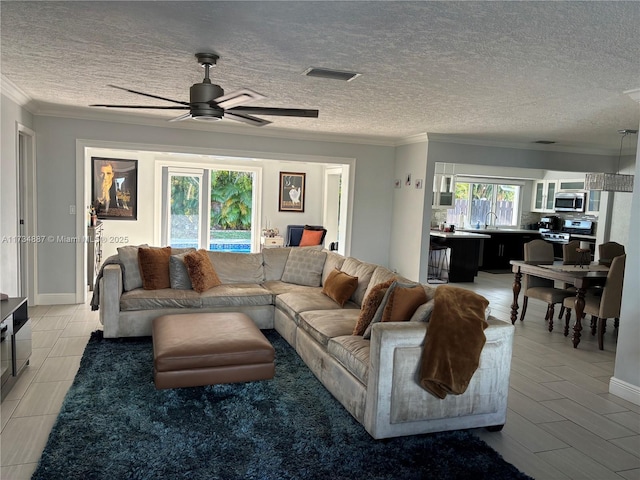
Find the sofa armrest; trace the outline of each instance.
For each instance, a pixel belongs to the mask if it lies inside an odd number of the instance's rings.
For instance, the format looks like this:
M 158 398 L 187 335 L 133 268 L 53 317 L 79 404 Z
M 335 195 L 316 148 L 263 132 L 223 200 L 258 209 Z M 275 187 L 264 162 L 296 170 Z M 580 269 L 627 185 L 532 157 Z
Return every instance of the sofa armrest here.
M 467 391 L 461 395 L 449 395 L 446 400 L 441 400 L 430 394 L 419 385 L 419 373 L 424 343 L 428 330 L 428 324 L 419 322 L 383 322 L 373 325 L 370 347 L 370 361 L 365 412 L 363 425 L 374 438 L 381 438 L 442 430 L 504 424 L 505 419 L 514 329 L 511 323 L 488 317 L 489 327 L 484 330 L 486 342 L 480 357 L 480 364 Z M 460 417 L 456 421 L 451 417 Z
M 100 280 L 99 290 L 100 294 L 100 305 L 99 312 L 100 320 L 102 324 L 105 338 L 117 338 L 118 336 L 120 309 L 120 300 L 123 290 L 123 283 L 121 266 L 116 264 L 104 265 L 102 278 Z

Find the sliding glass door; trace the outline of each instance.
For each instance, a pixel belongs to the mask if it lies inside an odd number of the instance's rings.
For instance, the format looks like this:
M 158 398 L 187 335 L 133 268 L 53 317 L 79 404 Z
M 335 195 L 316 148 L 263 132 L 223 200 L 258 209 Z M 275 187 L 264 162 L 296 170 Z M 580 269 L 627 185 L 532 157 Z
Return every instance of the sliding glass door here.
M 221 251 L 250 252 L 256 249 L 259 236 L 255 231 L 257 214 L 255 208 L 258 176 L 256 171 L 246 170 L 173 167 L 163 167 L 164 190 L 162 231 L 163 243 L 175 247 L 190 247 Z

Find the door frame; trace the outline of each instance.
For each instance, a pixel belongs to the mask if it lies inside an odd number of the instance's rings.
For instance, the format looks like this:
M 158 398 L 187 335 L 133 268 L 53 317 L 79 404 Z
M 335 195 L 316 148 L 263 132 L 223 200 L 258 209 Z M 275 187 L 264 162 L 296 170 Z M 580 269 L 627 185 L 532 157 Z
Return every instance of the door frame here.
M 16 184 L 18 196 L 16 207 L 17 229 L 18 235 L 35 238 L 37 230 L 36 137 L 36 132 L 17 121 L 16 128 Z M 37 241 L 19 243 L 18 251 L 18 271 L 17 286 L 20 296 L 27 296 L 29 304 L 36 305 L 38 296 L 37 283 Z

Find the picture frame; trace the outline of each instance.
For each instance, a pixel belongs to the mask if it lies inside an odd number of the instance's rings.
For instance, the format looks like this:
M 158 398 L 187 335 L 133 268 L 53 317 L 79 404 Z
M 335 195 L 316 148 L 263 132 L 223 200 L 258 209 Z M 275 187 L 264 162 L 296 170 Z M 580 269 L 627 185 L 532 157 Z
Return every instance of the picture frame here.
M 280 172 L 279 187 L 279 211 L 284 212 L 304 212 L 305 205 L 306 183 L 306 174 L 299 172 Z
M 394 188 L 401 188 L 401 183 L 400 179 L 395 179 L 394 182 Z
M 137 220 L 138 161 L 133 159 L 122 159 L 99 157 L 91 157 L 92 182 L 91 205 L 96 214 L 98 219 L 107 220 Z
M 417 179 L 415 182 L 415 188 L 418 189 L 422 189 L 423 187 L 423 180 L 421 179 Z
M 405 186 L 411 186 L 412 184 L 412 177 L 411 173 L 407 173 L 405 177 Z

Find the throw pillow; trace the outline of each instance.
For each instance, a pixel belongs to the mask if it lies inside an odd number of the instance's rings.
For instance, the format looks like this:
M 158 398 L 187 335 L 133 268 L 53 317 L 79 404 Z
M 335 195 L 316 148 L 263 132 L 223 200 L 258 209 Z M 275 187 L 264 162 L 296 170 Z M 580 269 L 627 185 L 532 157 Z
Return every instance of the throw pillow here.
M 303 231 L 300 243 L 299 244 L 300 247 L 307 246 L 312 246 L 321 245 L 322 237 L 324 233 L 322 230 L 310 230 L 305 228 Z
M 357 287 L 358 285 L 358 278 L 342 272 L 338 269 L 334 269 L 328 276 L 321 292 L 326 295 L 342 307 L 351 296 Z
M 143 247 L 138 249 L 138 262 L 144 290 L 151 290 L 171 288 L 169 272 L 169 261 L 171 254 L 171 247 L 158 248 L 148 247 Z
M 417 285 L 414 283 L 402 283 L 397 280 L 391 284 L 387 290 L 381 303 L 373 317 L 363 336 L 364 339 L 370 339 L 371 337 L 372 328 L 375 323 L 382 322 L 383 315 L 388 303 L 392 297 L 394 290 L 399 287 L 402 288 L 412 288 Z
M 292 248 L 289 253 L 281 280 L 287 283 L 291 283 L 300 285 L 320 287 L 321 281 L 323 268 L 326 257 L 326 252 L 320 250 L 304 248 Z
M 189 290 L 193 289 L 187 268 L 184 262 L 184 256 L 189 252 L 176 255 L 170 255 L 169 272 L 171 287 L 172 289 Z
M 222 284 L 210 260 L 206 250 L 202 249 L 197 251 L 185 254 L 184 260 L 193 288 L 196 292 L 201 293 Z
M 427 297 L 422 285 L 416 285 L 411 287 L 407 287 L 397 286 L 391 295 L 384 309 L 382 319 L 383 322 L 393 322 L 406 321 L 410 320 L 417 308 L 421 305 L 427 303 Z
M 363 335 L 370 323 L 382 301 L 386 292 L 389 287 L 396 279 L 391 279 L 389 280 L 378 284 L 373 287 L 363 302 L 358 319 L 353 331 L 353 335 Z
M 117 248 L 119 260 L 122 269 L 123 279 L 123 287 L 126 292 L 143 286 L 138 261 L 138 249 L 141 247 L 148 247 L 147 243 L 139 246 L 126 246 Z
M 432 299 L 418 307 L 412 316 L 410 320 L 412 322 L 429 322 L 433 311 L 434 305 L 434 299 Z

